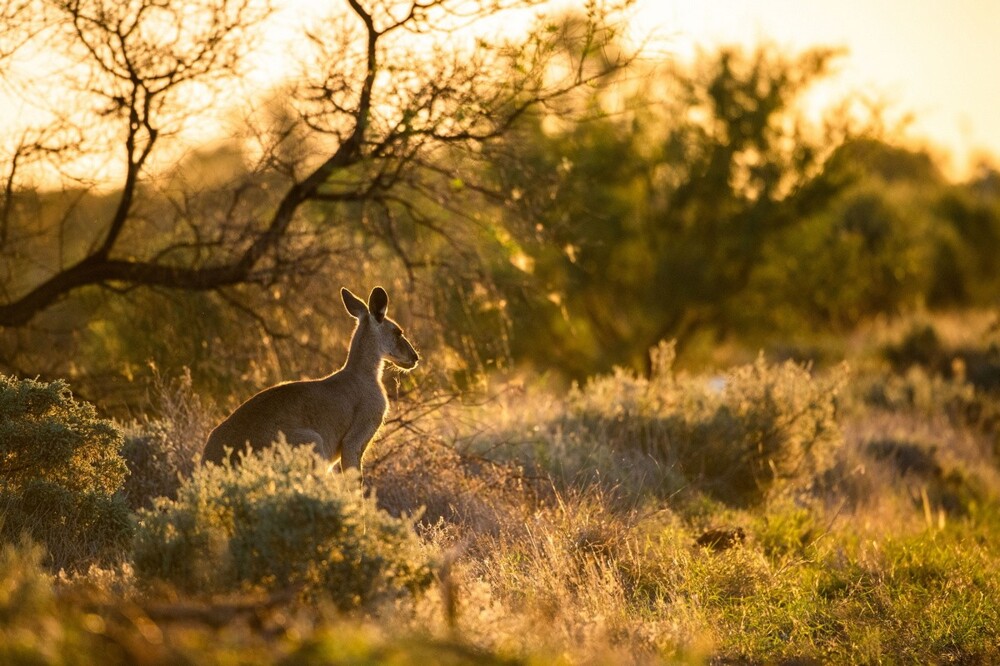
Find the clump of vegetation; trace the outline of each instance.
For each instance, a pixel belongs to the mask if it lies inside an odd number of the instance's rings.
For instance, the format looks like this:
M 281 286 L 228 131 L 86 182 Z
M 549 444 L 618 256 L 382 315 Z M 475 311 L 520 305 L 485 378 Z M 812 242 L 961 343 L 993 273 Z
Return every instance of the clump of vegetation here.
M 0 533 L 6 541 L 14 541 L 24 531 L 47 549 L 49 565 L 55 568 L 77 569 L 92 563 L 118 560 L 126 555 L 132 535 L 127 506 L 117 492 L 122 486 L 126 473 L 125 463 L 119 452 L 123 443 L 123 433 L 110 421 L 98 418 L 93 405 L 76 400 L 65 382 L 59 379 L 50 383 L 0 375 L 0 472 L 4 480 L 0 492 Z
M 893 411 L 910 410 L 929 415 L 943 411 L 958 416 L 971 409 L 977 400 L 975 388 L 966 382 L 931 373 L 919 366 L 911 366 L 905 372 L 898 374 L 880 374 L 867 379 L 863 399 L 871 406 Z
M 1000 389 L 1000 319 L 995 311 L 972 311 L 962 319 L 957 319 L 955 315 L 930 318 L 926 315 L 917 316 L 902 330 L 882 344 L 881 354 L 891 365 L 894 371 L 901 374 L 914 367 L 919 367 L 929 374 L 942 376 L 960 383 L 969 383 L 975 390 L 991 393 Z
M 128 428 L 122 453 L 130 473 L 122 491 L 132 509 L 151 508 L 154 499 L 158 497 L 174 498 L 181 481 L 193 472 L 196 458 L 201 452 L 207 434 L 212 424 L 209 415 L 211 410 L 200 395 L 194 390 L 192 376 L 189 370 L 171 380 L 164 379 L 154 368 L 150 406 L 156 415 L 144 414 Z
M 240 464 L 205 465 L 179 487 L 176 500 L 157 499 L 152 510 L 141 511 L 134 556 L 136 575 L 145 582 L 163 581 L 186 593 L 224 592 L 236 589 L 260 589 L 279 592 L 294 590 L 305 596 L 328 598 L 341 609 L 373 605 L 386 599 L 419 592 L 432 582 L 431 552 L 421 544 L 409 519 L 392 517 L 377 508 L 375 498 L 363 496 L 357 473 L 336 474 L 328 470 L 328 463 L 313 451 L 283 443 L 243 458 Z
M 836 395 L 845 378 L 843 371 L 817 379 L 804 367 L 790 362 L 774 365 L 763 358 L 714 378 L 690 377 L 673 372 L 674 346 L 663 343 L 653 351 L 653 370 L 648 380 L 622 371 L 595 379 L 570 394 L 568 415 L 560 425 L 561 430 L 582 428 L 614 448 L 639 451 L 679 474 L 683 485 L 693 485 L 728 503 L 743 505 L 758 503 L 793 479 L 808 480 L 824 469 L 841 438 L 836 418 Z
M 427 528 L 443 522 L 476 534 L 496 534 L 518 529 L 532 512 L 544 490 L 536 479 L 528 479 L 519 465 L 509 462 L 499 462 L 486 457 L 464 454 L 437 438 L 398 433 L 379 442 L 366 462 L 366 478 L 378 490 L 378 505 L 393 515 L 420 514 L 420 523 Z
M 914 365 L 918 365 L 926 367 L 935 367 L 941 364 L 945 355 L 941 340 L 933 325 L 926 323 L 919 323 L 912 326 L 897 343 L 892 343 L 885 346 L 884 355 L 897 371 L 903 371 Z
M 119 453 L 123 440 L 120 430 L 109 421 L 98 418 L 93 405 L 76 400 L 63 379 L 48 383 L 35 380 L 26 380 L 0 375 L 0 443 L 2 447 L 4 480 L 8 490 L 18 490 L 31 480 L 42 479 L 55 483 L 70 491 L 110 494 L 119 489 L 125 478 L 125 465 Z

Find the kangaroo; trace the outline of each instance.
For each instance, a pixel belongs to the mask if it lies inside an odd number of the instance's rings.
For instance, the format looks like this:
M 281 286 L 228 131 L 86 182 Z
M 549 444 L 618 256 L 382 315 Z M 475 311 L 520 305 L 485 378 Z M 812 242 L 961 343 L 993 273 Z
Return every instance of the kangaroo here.
M 361 461 L 366 448 L 382 425 L 388 409 L 388 398 L 382 382 L 383 364 L 387 360 L 405 371 L 417 366 L 419 356 L 396 322 L 387 317 L 388 297 L 384 289 L 376 286 L 371 292 L 367 304 L 345 288 L 340 291 L 348 313 L 357 319 L 346 360 L 342 368 L 325 378 L 282 383 L 259 392 L 242 404 L 210 433 L 204 449 L 203 461 L 221 463 L 228 453 L 233 460 L 236 453 L 248 447 L 252 450 L 270 446 L 282 433 L 289 443 L 298 445 L 313 444 L 321 455 L 332 462 L 341 461 L 342 468 L 353 467 L 361 473 Z

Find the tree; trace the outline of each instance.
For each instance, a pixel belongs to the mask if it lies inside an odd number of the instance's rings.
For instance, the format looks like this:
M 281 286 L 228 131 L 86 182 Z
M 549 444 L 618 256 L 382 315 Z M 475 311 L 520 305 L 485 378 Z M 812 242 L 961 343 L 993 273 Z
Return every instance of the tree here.
M 755 268 L 764 261 L 766 248 L 781 234 L 826 207 L 847 184 L 837 169 L 826 169 L 827 158 L 850 132 L 848 120 L 832 113 L 827 124 L 809 122 L 798 104 L 810 86 L 828 74 L 837 53 L 823 48 L 789 56 L 765 47 L 749 54 L 733 48 L 702 56 L 692 67 L 660 70 L 645 77 L 628 113 L 611 115 L 555 133 L 530 126 L 514 159 L 497 160 L 498 178 L 516 193 L 511 208 L 536 222 L 521 237 L 526 253 L 534 259 L 533 273 L 544 288 L 542 299 L 520 299 L 526 312 L 514 318 L 536 324 L 516 350 L 544 363 L 552 359 L 573 376 L 582 377 L 615 364 L 644 368 L 650 348 L 662 339 L 677 338 L 682 348 L 699 335 L 723 336 L 745 320 L 746 298 Z M 538 345 L 541 335 L 552 342 Z
M 758 323 L 757 328 L 799 338 L 848 330 L 870 316 L 903 312 L 922 304 L 936 272 L 935 246 L 941 243 L 942 224 L 933 215 L 934 202 L 945 188 L 945 180 L 928 153 L 907 149 L 873 136 L 848 139 L 835 150 L 825 166 L 827 171 L 843 174 L 845 186 L 827 205 L 805 217 L 801 223 L 778 234 L 766 248 L 751 278 L 747 311 Z
M 474 29 L 477 21 L 540 4 L 535 0 L 344 0 L 307 37 L 312 49 L 301 76 L 285 92 L 289 103 L 267 123 L 248 126 L 253 158 L 226 187 L 207 195 L 181 178 L 164 185 L 156 165 L 175 158 L 199 106 L 209 106 L 234 85 L 249 50 L 261 37 L 271 10 L 268 4 L 247 0 L 3 0 L 0 57 L 9 64 L 45 50 L 58 58 L 58 78 L 45 84 L 57 105 L 8 148 L 0 213 L 0 327 L 19 328 L 63 299 L 89 286 L 125 291 L 139 286 L 212 292 L 243 284 L 269 286 L 296 272 L 307 272 L 330 256 L 323 233 L 344 224 L 343 212 L 373 206 L 381 243 L 404 257 L 410 270 L 420 261 L 402 241 L 406 225 L 419 225 L 448 240 L 457 230 L 441 225 L 427 205 L 462 182 L 457 167 L 483 144 L 505 134 L 519 117 L 626 65 L 628 54 L 604 52 L 612 10 L 597 0 L 588 2 L 575 53 L 567 51 L 565 34 L 552 23 L 520 40 L 489 38 Z M 117 184 L 85 175 L 103 160 Z M 39 92 L 9 73 L 7 83 L 26 95 Z M 62 194 L 45 193 L 55 183 Z
M 1000 172 L 984 164 L 979 166 L 978 171 L 970 182 L 948 188 L 936 201 L 933 210 L 943 221 L 935 259 L 935 281 L 930 291 L 928 300 L 934 306 L 977 305 L 994 306 L 1000 283 Z

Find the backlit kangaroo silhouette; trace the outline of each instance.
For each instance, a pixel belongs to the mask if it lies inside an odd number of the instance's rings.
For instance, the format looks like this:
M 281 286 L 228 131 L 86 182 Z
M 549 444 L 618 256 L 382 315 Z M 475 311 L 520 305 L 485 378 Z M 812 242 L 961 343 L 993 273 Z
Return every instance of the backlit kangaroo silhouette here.
M 383 365 L 386 360 L 407 371 L 417 366 L 419 356 L 397 323 L 387 317 L 388 297 L 384 289 L 376 286 L 371 293 L 367 304 L 345 288 L 340 291 L 347 310 L 357 321 L 346 361 L 341 369 L 322 379 L 297 381 L 279 384 L 261 391 L 242 404 L 210 433 L 204 449 L 203 461 L 219 463 L 226 457 L 228 448 L 231 457 L 248 447 L 257 449 L 269 446 L 282 434 L 290 444 L 314 444 L 318 452 L 332 462 L 340 460 L 343 468 L 353 467 L 361 472 L 362 455 L 382 425 L 388 409 L 388 398 L 382 382 Z

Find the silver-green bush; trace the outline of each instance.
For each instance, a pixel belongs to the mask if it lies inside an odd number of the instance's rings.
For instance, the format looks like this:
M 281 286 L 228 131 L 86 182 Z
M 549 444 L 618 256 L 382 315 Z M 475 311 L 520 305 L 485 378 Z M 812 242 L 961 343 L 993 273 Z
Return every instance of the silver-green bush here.
M 133 562 L 139 580 L 166 582 L 183 591 L 207 593 L 230 591 L 236 586 L 274 591 L 295 590 L 305 596 L 330 598 L 342 610 L 371 604 L 387 598 L 414 593 L 431 584 L 432 574 L 430 555 L 414 532 L 412 521 L 393 517 L 378 509 L 374 497 L 364 497 L 357 474 L 329 472 L 327 462 L 311 450 L 279 443 L 273 447 L 246 457 L 238 464 L 204 465 L 179 487 L 176 500 L 159 498 L 151 510 L 141 511 Z
M 54 568 L 80 569 L 91 563 L 122 560 L 127 554 L 132 537 L 127 505 L 117 493 L 126 477 L 126 465 L 120 454 L 124 436 L 112 422 L 99 418 L 93 405 L 75 399 L 66 383 L 60 379 L 49 383 L 0 375 L 0 508 L 0 538 L 13 542 L 26 532 L 48 551 L 48 564 Z

